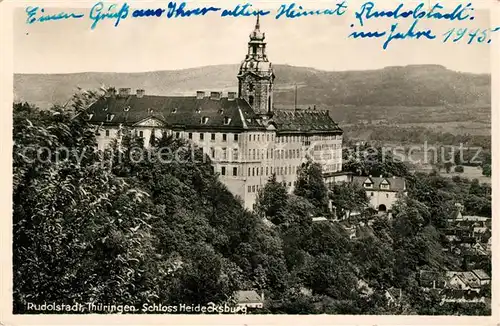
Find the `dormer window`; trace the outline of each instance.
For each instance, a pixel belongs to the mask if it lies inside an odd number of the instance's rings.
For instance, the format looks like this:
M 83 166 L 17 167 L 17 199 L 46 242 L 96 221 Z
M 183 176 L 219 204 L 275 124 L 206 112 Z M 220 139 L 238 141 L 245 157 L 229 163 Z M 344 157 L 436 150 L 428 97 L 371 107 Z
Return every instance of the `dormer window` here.
M 107 114 L 106 116 L 106 120 L 107 122 L 111 122 L 115 115 L 113 114 Z
M 365 184 L 363 184 L 365 188 L 373 188 L 373 183 L 368 179 L 363 183 Z
M 390 185 L 388 181 L 387 180 L 383 180 L 380 185 L 380 188 L 383 189 L 389 189 L 390 187 Z
M 107 105 L 103 107 L 103 111 L 107 111 L 108 110 L 108 106 Z
M 224 117 L 224 125 L 229 125 L 231 121 L 231 118 L 227 117 Z
M 202 125 L 203 124 L 207 124 L 207 123 L 209 119 L 208 117 L 202 117 L 201 120 Z
M 223 115 L 224 111 L 223 109 L 220 109 L 219 112 L 220 115 Z
M 177 108 L 173 108 L 172 111 L 172 113 L 176 113 L 177 112 Z
M 128 106 L 124 108 L 124 111 L 127 112 L 130 110 L 130 106 Z
M 200 107 L 196 109 L 196 113 L 201 113 L 201 107 Z
M 151 108 L 149 108 L 148 111 L 149 114 L 153 114 L 154 112 L 155 111 Z

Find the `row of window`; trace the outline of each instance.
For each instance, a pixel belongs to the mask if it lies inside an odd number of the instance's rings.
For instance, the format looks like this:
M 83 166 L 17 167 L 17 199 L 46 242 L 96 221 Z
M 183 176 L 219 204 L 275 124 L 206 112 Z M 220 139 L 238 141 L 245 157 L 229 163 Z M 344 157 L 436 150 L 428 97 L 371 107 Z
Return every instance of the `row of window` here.
M 251 141 L 258 142 L 262 142 L 266 141 L 269 142 L 273 142 L 275 137 L 274 134 L 266 133 L 268 134 L 261 133 L 259 134 L 249 134 L 248 137 L 248 141 L 251 142 Z
M 274 173 L 279 176 L 280 175 L 292 175 L 296 174 L 300 166 L 271 167 L 267 166 L 265 168 L 261 166 L 260 168 L 258 167 L 252 167 L 254 168 L 249 167 L 247 176 L 269 176 L 273 174 Z
M 323 144 L 319 145 L 315 145 L 314 147 L 314 151 L 318 151 L 333 150 L 341 149 L 341 144 Z
M 371 192 L 370 196 L 373 197 L 374 196 L 374 192 Z M 389 198 L 389 194 L 386 194 L 386 198 Z
M 276 142 L 279 143 L 283 143 L 304 142 L 317 141 L 334 140 L 340 140 L 342 136 L 340 135 L 320 135 L 310 136 L 296 135 L 292 135 L 290 136 L 277 136 L 276 138 Z
M 224 165 L 223 167 L 222 165 L 220 174 L 224 176 L 230 174 L 227 174 L 229 169 L 227 169 Z M 238 174 L 238 168 L 236 167 L 232 167 L 232 176 L 237 176 Z
M 251 185 L 247 186 L 247 192 L 251 193 L 255 193 L 257 192 L 265 186 L 263 185 Z M 281 183 L 286 187 L 286 186 L 291 187 L 293 183 L 293 187 L 294 186 L 296 185 L 296 181 L 286 183 L 285 181 Z
M 323 166 L 323 170 L 326 172 L 331 172 L 340 171 L 341 169 L 341 164 L 339 163 L 337 164 L 328 164 Z
M 250 159 L 254 160 L 275 159 L 281 160 L 286 159 L 301 159 L 305 157 L 300 149 L 281 150 L 277 150 L 267 149 L 265 152 L 262 148 L 261 150 L 255 149 L 249 149 L 245 158 L 245 159 L 250 160 Z M 314 155 L 315 160 L 322 160 L 337 159 L 337 153 L 325 153 L 322 155 Z M 223 160 L 228 160 L 228 148 L 224 147 L 221 150 L 221 156 L 217 158 Z M 239 155 L 238 148 L 232 148 L 232 155 L 231 159 L 235 161 L 239 159 Z M 216 148 L 211 147 L 209 152 L 212 159 L 216 159 Z
M 222 134 L 222 139 L 221 137 L 222 142 L 227 142 L 228 140 L 228 134 Z M 205 133 L 199 133 L 199 139 L 200 141 L 204 141 L 205 139 Z M 215 133 L 211 133 L 210 136 L 210 140 L 212 141 L 216 141 L 216 135 Z M 239 138 L 239 134 L 233 134 L 233 141 L 236 142 L 237 142 Z M 189 131 L 187 139 L 193 140 L 194 135 L 192 134 L 194 133 L 190 132 Z M 175 135 L 176 138 L 181 138 L 181 136 L 180 132 L 176 132 Z

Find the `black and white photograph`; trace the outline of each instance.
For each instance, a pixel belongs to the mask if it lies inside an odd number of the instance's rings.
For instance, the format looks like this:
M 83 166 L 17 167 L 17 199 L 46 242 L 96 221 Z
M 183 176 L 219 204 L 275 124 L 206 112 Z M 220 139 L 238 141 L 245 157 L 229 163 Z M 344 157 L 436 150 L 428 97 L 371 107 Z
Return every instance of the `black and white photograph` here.
M 64 7 L 46 2 L 20 2 L 12 12 L 13 56 L 12 147 L 12 262 L 12 315 L 154 314 L 159 315 L 333 315 L 492 316 L 492 50 L 500 41 L 489 9 L 463 1 L 380 1 L 282 2 L 84 2 Z

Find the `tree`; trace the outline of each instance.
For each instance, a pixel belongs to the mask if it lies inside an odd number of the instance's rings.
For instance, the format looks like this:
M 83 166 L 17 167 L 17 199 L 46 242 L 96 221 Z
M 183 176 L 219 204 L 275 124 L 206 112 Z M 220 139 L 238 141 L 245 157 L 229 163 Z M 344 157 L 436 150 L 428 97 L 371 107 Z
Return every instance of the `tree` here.
M 327 209 L 327 195 L 328 191 L 324 181 L 321 166 L 310 159 L 299 168 L 294 193 L 296 195 L 306 199 L 316 207 L 316 213 L 326 213 Z
M 489 164 L 484 164 L 482 167 L 482 175 L 489 177 L 491 177 L 492 173 L 491 175 L 491 165 Z
M 444 167 L 446 171 L 446 173 L 450 173 L 451 169 L 453 165 L 453 163 L 448 161 L 444 163 Z M 457 170 L 458 166 L 455 168 L 455 172 L 459 172 Z
M 340 184 L 335 184 L 331 190 L 331 192 L 329 196 L 332 202 L 333 206 L 335 206 L 338 217 L 349 216 L 350 212 L 356 211 L 361 212 L 368 208 L 369 204 L 369 200 L 364 189 L 357 184 L 353 183 L 342 183 Z
M 281 211 L 285 208 L 287 204 L 288 196 L 286 188 L 282 183 L 277 182 L 276 175 L 272 174 L 265 186 L 258 191 L 255 208 L 256 213 L 262 216 L 266 216 L 271 218 L 271 220 L 275 219 L 280 211 Z M 280 221 L 276 221 L 279 223 Z

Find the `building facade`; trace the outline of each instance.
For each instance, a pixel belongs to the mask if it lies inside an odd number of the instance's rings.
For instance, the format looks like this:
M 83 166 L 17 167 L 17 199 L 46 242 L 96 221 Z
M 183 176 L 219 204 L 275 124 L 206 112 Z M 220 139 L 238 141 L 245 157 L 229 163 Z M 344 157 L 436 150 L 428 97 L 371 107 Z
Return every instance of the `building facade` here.
M 359 176 L 353 176 L 351 181 L 361 186 L 365 189 L 368 198 L 372 207 L 380 212 L 390 212 L 394 204 L 400 195 L 407 195 L 406 182 L 404 178 L 399 177 L 383 178 L 385 177 Z
M 240 67 L 238 75 L 238 92 L 228 92 L 226 97 L 220 92 L 209 92 L 199 91 L 193 96 L 182 97 L 147 95 L 145 90 L 139 88 L 133 95 L 130 88 L 120 88 L 118 92 L 111 91 L 88 108 L 86 118 L 92 123 L 98 126 L 98 144 L 100 149 L 104 149 L 115 139 L 119 138 L 121 128 L 125 127 L 144 139 L 145 145 L 149 144 L 152 136 L 159 137 L 165 131 L 177 138 L 181 138 L 193 143 L 204 151 L 212 160 L 215 171 L 233 194 L 240 197 L 247 208 L 252 209 L 258 192 L 264 186 L 271 175 L 276 174 L 278 181 L 283 182 L 291 192 L 294 187 L 299 167 L 309 157 L 322 164 L 325 174 L 330 176 L 342 170 L 342 138 L 343 132 L 327 111 L 313 110 L 275 110 L 273 97 L 275 76 L 273 67 L 266 54 L 265 33 L 260 32 L 260 22 L 257 16 L 257 22 L 248 42 L 248 51 Z

